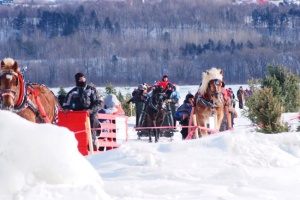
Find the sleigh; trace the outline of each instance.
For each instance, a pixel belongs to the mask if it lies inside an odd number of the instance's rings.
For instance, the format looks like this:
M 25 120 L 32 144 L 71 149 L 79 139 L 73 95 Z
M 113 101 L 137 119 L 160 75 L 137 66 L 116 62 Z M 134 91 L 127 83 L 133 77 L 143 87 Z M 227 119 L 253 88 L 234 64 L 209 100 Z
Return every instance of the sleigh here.
M 127 141 L 128 137 L 128 117 L 124 116 L 105 114 L 98 114 L 98 119 L 107 121 L 105 123 L 101 123 L 101 130 L 102 130 L 100 135 L 97 139 L 99 144 L 99 148 L 95 151 L 90 147 L 94 146 L 92 144 L 91 129 L 89 117 L 89 113 L 86 111 L 66 111 L 60 110 L 58 114 L 59 119 L 57 125 L 62 126 L 67 128 L 74 133 L 76 138 L 78 142 L 78 149 L 81 154 L 85 156 L 87 155 L 91 155 L 95 153 L 100 153 L 106 151 L 115 149 L 121 146 L 121 144 Z

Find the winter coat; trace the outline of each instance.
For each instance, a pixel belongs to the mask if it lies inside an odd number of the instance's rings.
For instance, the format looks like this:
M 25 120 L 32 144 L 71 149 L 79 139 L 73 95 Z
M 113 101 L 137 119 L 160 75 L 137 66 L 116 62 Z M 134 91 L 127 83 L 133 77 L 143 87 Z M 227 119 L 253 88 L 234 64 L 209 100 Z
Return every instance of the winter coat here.
M 136 89 L 132 92 L 133 102 L 133 103 L 140 102 L 145 102 L 146 98 L 147 98 L 145 92 L 144 94 L 144 90 L 140 90 Z
M 96 88 L 89 85 L 88 84 L 85 88 L 76 86 L 73 89 L 69 91 L 65 98 L 65 102 L 63 103 L 63 107 L 64 109 L 77 110 L 87 110 L 90 114 L 95 113 L 97 113 L 100 108 L 101 110 L 101 103 L 100 96 L 97 91 Z

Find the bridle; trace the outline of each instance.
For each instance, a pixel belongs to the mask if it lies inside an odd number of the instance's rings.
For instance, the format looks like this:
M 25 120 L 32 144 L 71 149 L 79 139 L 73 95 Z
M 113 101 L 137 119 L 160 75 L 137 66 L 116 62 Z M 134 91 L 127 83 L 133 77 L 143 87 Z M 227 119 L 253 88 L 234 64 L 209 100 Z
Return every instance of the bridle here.
M 157 111 L 164 108 L 165 106 L 165 101 L 164 103 L 165 97 L 166 95 L 164 91 L 155 91 L 159 89 L 157 88 L 155 88 L 153 92 L 152 96 L 149 100 L 149 103 L 150 107 Z M 155 99 L 152 98 L 154 97 Z
M 218 79 L 212 79 L 214 80 L 210 80 L 210 82 L 208 84 L 208 89 L 209 93 L 211 96 L 215 95 L 219 95 L 217 94 L 221 93 L 221 90 L 218 90 L 218 86 L 221 86 L 222 83 L 223 82 Z M 211 84 L 213 83 L 211 83 L 212 81 L 215 86 L 216 90 L 214 91 L 211 90 Z
M 0 80 L 4 77 L 2 76 L 6 76 L 6 79 L 11 79 L 12 81 L 12 77 L 15 76 L 16 78 L 15 86 L 18 86 L 19 81 L 19 77 L 18 73 L 17 73 L 13 71 L 8 71 L 0 73 Z M 14 101 L 15 99 L 17 94 L 17 90 L 12 89 L 8 88 L 4 88 L 6 89 L 0 90 L 1 98 L 5 96 L 11 96 Z M 1 80 L 0 82 L 0 87 L 1 85 Z

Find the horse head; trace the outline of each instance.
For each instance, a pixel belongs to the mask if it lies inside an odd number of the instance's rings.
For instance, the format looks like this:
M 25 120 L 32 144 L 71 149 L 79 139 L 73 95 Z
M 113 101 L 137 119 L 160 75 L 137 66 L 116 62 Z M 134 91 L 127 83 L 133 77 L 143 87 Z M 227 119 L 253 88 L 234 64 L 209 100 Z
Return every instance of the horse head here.
M 212 103 L 217 107 L 222 105 L 223 103 L 222 89 L 223 75 L 223 71 L 219 69 L 213 68 L 208 71 L 206 71 L 203 75 L 202 86 L 201 84 L 200 90 L 201 94 L 205 97 L 206 100 Z
M 163 108 L 165 103 L 164 103 L 166 99 L 166 95 L 163 87 L 161 86 L 155 86 L 154 90 L 153 88 L 152 98 L 151 96 L 152 100 L 153 106 L 154 104 L 157 109 L 161 109 Z
M 0 83 L 0 92 L 1 96 L 2 108 L 4 110 L 13 110 L 15 103 L 18 99 L 19 95 L 20 85 L 19 75 L 20 75 L 18 64 L 17 62 L 10 58 L 5 58 L 5 59 L 1 61 Z

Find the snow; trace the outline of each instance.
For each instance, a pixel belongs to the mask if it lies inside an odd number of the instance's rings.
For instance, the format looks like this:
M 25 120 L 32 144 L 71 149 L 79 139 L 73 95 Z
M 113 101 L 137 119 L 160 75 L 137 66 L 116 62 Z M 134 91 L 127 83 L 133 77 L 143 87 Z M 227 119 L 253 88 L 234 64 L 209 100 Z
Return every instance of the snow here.
M 0 176 L 0 200 L 105 200 L 113 199 L 132 200 L 184 199 L 227 200 L 283 200 L 300 199 L 299 187 L 300 183 L 300 132 L 293 132 L 277 134 L 266 134 L 258 133 L 248 119 L 242 116 L 238 108 L 239 117 L 235 119 L 234 130 L 215 134 L 195 140 L 182 141 L 180 132 L 176 132 L 172 142 L 167 139 L 163 139 L 158 143 L 150 143 L 143 141 L 137 141 L 137 135 L 133 128 L 135 124 L 135 117 L 129 117 L 129 140 L 119 148 L 102 153 L 84 157 L 77 151 L 77 142 L 72 132 L 65 128 L 47 124 L 35 124 L 27 121 L 14 114 L 7 111 L 0 111 Z M 295 130 L 299 123 L 297 119 L 298 113 L 285 113 L 283 117 Z M 181 86 L 180 91 L 182 100 L 189 89 L 193 94 L 198 87 Z M 240 86 L 232 86 L 235 92 Z

